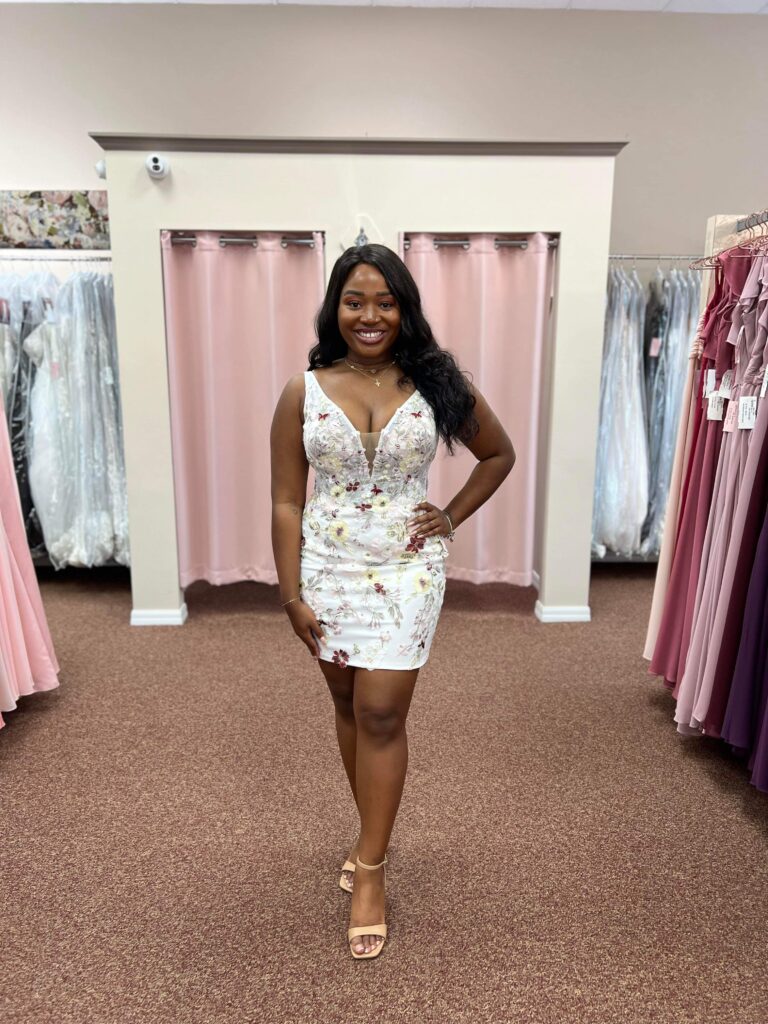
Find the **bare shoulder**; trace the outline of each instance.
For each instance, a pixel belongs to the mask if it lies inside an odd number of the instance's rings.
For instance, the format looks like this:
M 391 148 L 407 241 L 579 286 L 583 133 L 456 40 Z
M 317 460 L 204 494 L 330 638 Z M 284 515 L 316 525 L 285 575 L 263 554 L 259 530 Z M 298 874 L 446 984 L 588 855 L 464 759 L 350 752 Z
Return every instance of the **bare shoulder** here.
M 304 372 L 299 372 L 290 376 L 284 386 L 276 405 L 275 414 L 281 418 L 291 414 L 297 414 L 301 418 L 303 414 L 303 407 L 305 395 L 305 381 Z
M 302 394 L 305 386 L 305 371 L 300 371 L 290 376 L 285 385 L 285 390 L 292 394 Z
M 284 400 L 290 401 L 303 400 L 305 393 L 305 375 L 303 371 L 291 375 L 285 383 L 281 397 L 281 402 Z

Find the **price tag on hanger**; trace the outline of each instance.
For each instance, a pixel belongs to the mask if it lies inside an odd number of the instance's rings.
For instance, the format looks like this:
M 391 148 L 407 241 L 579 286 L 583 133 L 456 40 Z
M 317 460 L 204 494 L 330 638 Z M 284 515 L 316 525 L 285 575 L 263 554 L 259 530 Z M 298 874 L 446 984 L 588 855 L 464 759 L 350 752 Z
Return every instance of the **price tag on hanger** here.
M 737 427 L 738 417 L 738 403 L 734 400 L 728 401 L 728 408 L 726 412 L 723 427 L 723 433 L 729 433 L 735 431 Z
M 731 391 L 733 380 L 733 370 L 727 370 L 722 377 L 718 391 L 721 396 L 726 399 L 731 399 Z
M 723 420 L 724 398 L 717 392 L 713 392 L 708 396 L 707 403 L 707 420 Z
M 658 358 L 660 354 L 661 348 L 661 338 L 657 336 L 652 338 L 649 351 L 649 358 Z
M 739 399 L 739 410 L 738 423 L 739 429 L 753 429 L 756 421 L 757 403 L 757 396 L 743 397 Z
M 728 401 L 728 407 L 725 412 L 725 419 L 723 423 L 723 434 L 729 434 L 735 430 L 738 423 L 738 401 Z
M 768 366 L 765 366 L 763 373 L 763 379 L 760 394 L 761 399 L 765 397 L 768 390 Z
M 716 390 L 716 370 L 713 368 L 706 371 L 704 391 L 704 396 L 707 397 Z

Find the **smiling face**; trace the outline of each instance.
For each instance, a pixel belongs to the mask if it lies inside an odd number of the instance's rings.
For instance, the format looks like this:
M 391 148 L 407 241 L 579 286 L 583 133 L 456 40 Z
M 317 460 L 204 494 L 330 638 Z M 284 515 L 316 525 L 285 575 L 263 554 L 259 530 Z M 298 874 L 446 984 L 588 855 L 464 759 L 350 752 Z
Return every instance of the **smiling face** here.
M 348 347 L 348 355 L 352 361 L 375 365 L 392 359 L 390 352 L 398 336 L 400 325 L 400 312 L 394 295 L 389 291 L 385 278 L 375 266 L 361 263 L 354 268 L 347 278 L 342 289 L 338 311 L 339 330 Z

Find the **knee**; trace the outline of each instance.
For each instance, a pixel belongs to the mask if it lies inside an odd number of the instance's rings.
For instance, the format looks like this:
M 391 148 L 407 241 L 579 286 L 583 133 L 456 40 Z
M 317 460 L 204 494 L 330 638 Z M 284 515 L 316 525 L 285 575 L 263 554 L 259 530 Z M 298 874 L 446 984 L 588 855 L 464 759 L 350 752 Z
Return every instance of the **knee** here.
M 354 719 L 355 715 L 353 701 L 353 692 L 351 688 L 331 687 L 331 694 L 336 711 L 342 718 Z
M 404 718 L 393 708 L 363 707 L 355 709 L 355 717 L 358 729 L 364 732 L 372 738 L 384 742 L 394 739 L 401 733 L 404 727 Z

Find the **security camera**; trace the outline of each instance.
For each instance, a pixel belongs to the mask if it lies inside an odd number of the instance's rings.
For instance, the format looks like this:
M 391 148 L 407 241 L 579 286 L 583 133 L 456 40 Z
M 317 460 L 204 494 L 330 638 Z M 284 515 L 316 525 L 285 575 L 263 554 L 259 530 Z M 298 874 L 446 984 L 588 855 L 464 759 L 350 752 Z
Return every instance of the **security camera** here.
M 104 159 L 100 159 L 95 165 L 95 170 L 98 177 L 102 179 L 106 179 L 106 162 Z
M 157 153 L 150 153 L 146 159 L 145 164 L 150 177 L 154 179 L 164 179 L 170 172 L 170 165 L 168 159 Z

